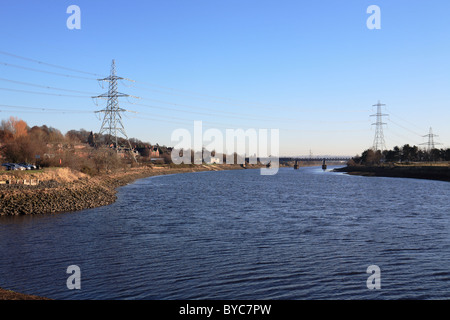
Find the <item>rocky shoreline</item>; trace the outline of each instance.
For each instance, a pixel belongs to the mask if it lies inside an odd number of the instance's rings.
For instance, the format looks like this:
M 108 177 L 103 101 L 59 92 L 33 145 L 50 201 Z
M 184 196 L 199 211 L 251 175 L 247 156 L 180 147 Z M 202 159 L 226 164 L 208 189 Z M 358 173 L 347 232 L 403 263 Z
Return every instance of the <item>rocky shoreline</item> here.
M 336 172 L 343 172 L 352 175 L 386 177 L 413 178 L 416 179 L 422 179 L 446 181 L 450 181 L 450 166 L 429 166 L 417 165 L 408 166 L 349 166 L 342 168 L 335 169 Z

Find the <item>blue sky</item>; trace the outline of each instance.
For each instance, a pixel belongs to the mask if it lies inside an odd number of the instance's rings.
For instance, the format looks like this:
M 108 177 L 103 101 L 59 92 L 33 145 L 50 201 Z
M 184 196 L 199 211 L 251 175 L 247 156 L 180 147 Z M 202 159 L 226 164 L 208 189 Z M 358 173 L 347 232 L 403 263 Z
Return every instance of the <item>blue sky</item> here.
M 413 144 L 423 143 L 430 126 L 438 136 L 437 141 L 450 146 L 450 130 L 448 122 L 450 114 L 450 25 L 447 20 L 450 5 L 449 1 L 359 0 L 337 1 L 172 0 L 156 1 L 55 0 L 25 1 L 2 1 L 0 9 L 0 51 L 57 65 L 107 76 L 112 59 L 116 59 L 118 74 L 137 81 L 131 88 L 121 84 L 119 91 L 144 98 L 123 100 L 121 106 L 140 113 L 127 113 L 124 117 L 124 124 L 129 136 L 153 143 L 173 145 L 170 140 L 171 132 L 179 127 L 193 130 L 193 120 L 202 120 L 205 127 L 230 128 L 280 128 L 281 155 L 327 154 L 354 155 L 370 147 L 375 133 L 370 115 L 377 111 L 371 106 L 379 100 L 387 105 L 385 134 L 387 147 L 408 143 Z M 0 90 L 0 119 L 14 115 L 24 120 L 30 125 L 50 125 L 64 132 L 71 129 L 99 130 L 101 122 L 92 111 L 101 109 L 103 105 L 96 106 L 88 96 L 105 92 L 95 80 L 70 78 L 12 67 L 13 65 L 92 78 L 96 77 L 51 67 L 0 53 L 0 78 L 40 85 L 86 92 L 82 94 L 47 89 L 0 80 L 0 88 L 58 94 L 81 95 L 86 97 L 67 97 Z M 68 30 L 66 8 L 73 3 L 81 8 L 81 30 Z M 366 26 L 368 5 L 378 5 L 381 9 L 381 30 L 369 30 Z M 87 111 L 92 113 L 59 113 L 6 107 L 4 105 Z

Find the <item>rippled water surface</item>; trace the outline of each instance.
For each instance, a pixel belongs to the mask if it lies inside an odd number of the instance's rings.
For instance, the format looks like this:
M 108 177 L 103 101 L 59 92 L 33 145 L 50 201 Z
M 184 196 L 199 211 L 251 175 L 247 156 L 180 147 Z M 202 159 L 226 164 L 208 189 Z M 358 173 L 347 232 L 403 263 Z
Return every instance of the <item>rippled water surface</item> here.
M 424 180 L 358 177 L 323 171 L 319 168 L 303 168 L 297 171 L 282 168 L 277 176 L 262 176 L 255 170 L 192 173 L 148 178 L 120 188 L 117 202 L 109 206 L 73 213 L 28 217 L 0 217 L 0 287 L 60 299 L 409 299 L 450 299 L 450 183 Z M 68 265 L 78 265 L 81 269 L 81 291 L 69 291 L 66 286 Z M 381 290 L 367 290 L 367 266 L 376 264 L 381 268 Z

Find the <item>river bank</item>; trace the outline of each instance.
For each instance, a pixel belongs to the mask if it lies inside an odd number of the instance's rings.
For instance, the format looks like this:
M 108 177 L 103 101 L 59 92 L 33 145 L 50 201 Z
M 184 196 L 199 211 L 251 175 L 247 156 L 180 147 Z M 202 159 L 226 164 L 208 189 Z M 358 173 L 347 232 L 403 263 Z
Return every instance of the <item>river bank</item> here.
M 20 173 L 21 175 L 28 174 L 27 179 L 39 179 L 39 184 L 34 186 L 21 184 L 11 185 L 0 185 L 0 216 L 8 216 L 46 214 L 53 214 L 83 210 L 111 204 L 116 200 L 116 189 L 139 179 L 153 176 L 182 173 L 206 171 L 215 171 L 244 169 L 238 165 L 191 165 L 189 166 L 166 166 L 142 167 L 91 177 L 83 173 L 65 168 L 59 168 L 47 169 L 42 172 L 34 173 Z M 8 173 L 4 173 L 0 178 L 8 180 Z
M 435 180 L 446 181 L 450 181 L 450 165 L 394 165 L 390 166 L 384 165 L 386 166 L 348 166 L 343 168 L 333 169 L 337 172 L 343 172 L 352 175 L 368 176 L 409 178 Z
M 15 292 L 10 290 L 7 290 L 0 288 L 0 300 L 52 300 L 47 298 L 32 295 L 28 295 L 20 293 Z

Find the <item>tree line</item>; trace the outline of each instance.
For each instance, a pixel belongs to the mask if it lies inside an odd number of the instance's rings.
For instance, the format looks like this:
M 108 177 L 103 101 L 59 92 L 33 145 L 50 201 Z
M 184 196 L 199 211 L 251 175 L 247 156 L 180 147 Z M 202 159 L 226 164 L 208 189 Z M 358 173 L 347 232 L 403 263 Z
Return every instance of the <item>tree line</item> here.
M 130 157 L 119 157 L 114 148 L 107 144 L 108 135 L 94 135 L 91 131 L 83 130 L 71 130 L 64 134 L 57 129 L 45 125 L 29 127 L 26 122 L 15 117 L 11 117 L 1 121 L 0 126 L 0 147 L 1 163 L 28 163 L 37 164 L 43 167 L 62 166 L 67 167 L 87 173 L 92 174 L 116 169 L 127 166 L 133 163 Z M 142 157 L 141 161 L 149 161 L 150 152 L 156 148 L 164 162 L 170 161 L 170 156 L 167 147 L 158 145 L 154 146 L 149 143 L 132 138 L 130 142 L 134 150 Z M 125 139 L 119 138 L 118 145 L 129 146 Z
M 354 157 L 350 160 L 349 165 L 373 165 L 383 163 L 397 163 L 420 162 L 433 162 L 450 161 L 450 149 L 439 149 L 435 148 L 431 150 L 423 150 L 416 146 L 411 146 L 406 144 L 402 147 L 395 146 L 392 150 L 379 151 L 375 151 L 372 149 L 365 150 L 361 156 Z

